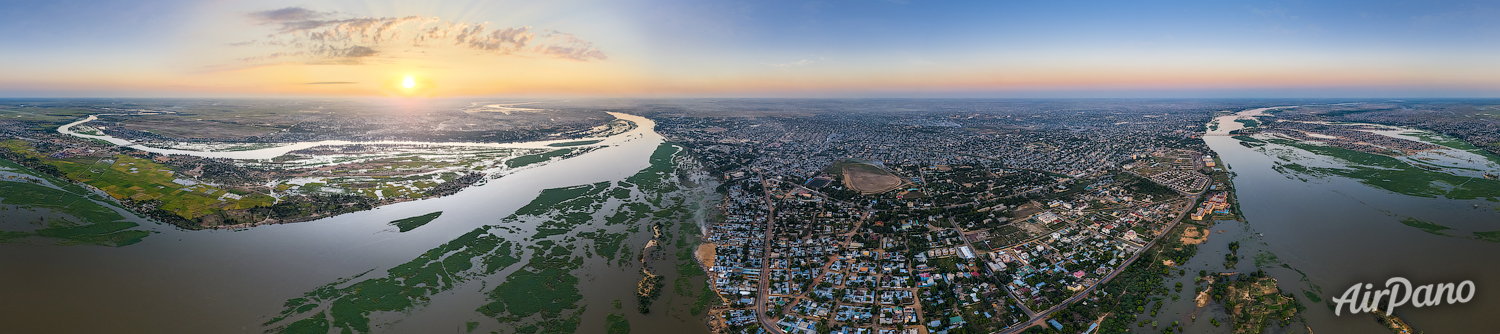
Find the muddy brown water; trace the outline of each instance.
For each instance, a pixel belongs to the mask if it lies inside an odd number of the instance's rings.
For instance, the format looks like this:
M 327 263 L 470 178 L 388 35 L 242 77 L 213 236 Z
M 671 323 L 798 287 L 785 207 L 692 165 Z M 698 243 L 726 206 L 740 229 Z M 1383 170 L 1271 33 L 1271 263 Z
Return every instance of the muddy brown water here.
M 1204 312 L 1223 315 L 1212 303 L 1209 310 L 1198 310 L 1191 302 L 1192 275 L 1200 269 L 1226 272 L 1221 263 L 1229 241 L 1241 241 L 1240 254 L 1245 256 L 1235 271 L 1255 271 L 1254 255 L 1265 250 L 1301 273 L 1269 263 L 1267 270 L 1276 279 L 1283 292 L 1293 292 L 1306 305 L 1305 322 L 1315 333 L 1388 333 L 1368 314 L 1335 316 L 1329 306 L 1309 300 L 1302 291 L 1311 291 L 1325 302 L 1340 295 L 1354 283 L 1382 284 L 1391 277 L 1405 277 L 1415 284 L 1454 283 L 1472 279 L 1477 287 L 1477 295 L 1468 303 L 1417 308 L 1409 306 L 1398 308 L 1395 314 L 1426 333 L 1500 333 L 1500 287 L 1500 244 L 1473 239 L 1467 232 L 1500 230 L 1500 203 L 1483 200 L 1461 200 L 1414 197 L 1367 186 L 1352 179 L 1337 177 L 1286 176 L 1272 169 L 1277 158 L 1240 145 L 1231 137 L 1213 136 L 1204 138 L 1234 173 L 1233 180 L 1246 222 L 1221 222 L 1200 249 L 1200 253 L 1182 267 L 1191 273 L 1186 277 L 1166 282 L 1184 281 L 1185 289 L 1178 302 L 1169 302 L 1156 319 L 1166 323 L 1199 313 L 1197 322 L 1187 328 L 1189 332 L 1222 332 L 1225 327 L 1215 328 L 1207 324 Z M 1446 232 L 1460 237 L 1434 235 L 1400 223 L 1406 216 L 1454 228 Z M 1307 332 L 1299 328 L 1290 332 Z
M 309 222 L 255 227 L 238 231 L 185 231 L 153 223 L 142 224 L 158 232 L 131 246 L 118 247 L 0 244 L 0 307 L 0 333 L 258 333 L 268 329 L 261 324 L 280 312 L 285 301 L 336 280 L 401 264 L 480 226 L 495 224 L 536 197 L 540 190 L 623 179 L 650 165 L 648 159 L 663 139 L 652 130 L 655 123 L 641 117 L 617 114 L 640 125 L 631 132 L 610 137 L 598 151 L 534 168 L 524 169 L 447 197 L 401 203 Z M 707 332 L 697 318 L 679 314 L 638 315 L 632 308 L 632 291 L 611 288 L 619 282 L 632 287 L 640 278 L 635 269 L 607 268 L 588 259 L 579 281 L 587 312 L 579 331 L 602 332 L 604 314 L 612 312 L 612 300 L 623 299 L 634 332 Z M 475 282 L 432 296 L 432 302 L 409 312 L 371 316 L 378 322 L 394 319 L 395 323 L 375 328 L 377 332 L 461 332 L 465 321 L 487 321 L 473 309 L 484 303 L 481 291 L 501 277 Z M 409 232 L 397 233 L 389 221 L 443 210 L 441 218 Z M 672 277 L 668 277 L 665 294 L 653 311 L 692 300 L 669 299 Z M 533 226 L 517 225 L 516 242 L 534 233 Z M 653 265 L 653 272 L 670 272 L 671 264 Z M 629 241 L 637 245 L 644 244 L 650 233 L 643 239 Z

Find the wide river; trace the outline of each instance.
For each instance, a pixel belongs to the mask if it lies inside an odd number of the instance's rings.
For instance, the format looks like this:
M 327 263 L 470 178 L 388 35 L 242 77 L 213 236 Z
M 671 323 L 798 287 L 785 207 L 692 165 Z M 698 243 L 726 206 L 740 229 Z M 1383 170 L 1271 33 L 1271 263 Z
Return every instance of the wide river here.
M 159 154 L 180 154 L 211 158 L 252 159 L 270 159 L 281 156 L 293 151 L 320 146 L 363 144 L 368 145 L 416 145 L 462 147 L 517 148 L 556 148 L 547 145 L 574 141 L 574 139 L 566 139 L 511 143 L 449 142 L 385 141 L 353 141 L 333 140 L 291 143 L 274 147 L 251 150 L 215 152 L 173 149 L 152 147 L 135 143 L 127 140 L 105 135 L 95 135 L 80 133 L 72 130 L 75 126 L 98 119 L 95 114 L 84 119 L 61 126 L 57 129 L 61 133 L 83 138 L 102 140 L 113 144 Z M 618 113 L 609 113 L 619 118 L 636 122 L 639 127 L 642 117 Z M 595 145 L 609 145 L 609 143 L 596 143 Z
M 282 310 L 283 303 L 317 287 L 376 268 L 391 268 L 482 225 L 495 224 L 535 198 L 541 190 L 605 181 L 621 180 L 649 166 L 649 157 L 664 139 L 653 131 L 654 122 L 643 117 L 612 112 L 617 117 L 637 123 L 635 130 L 606 138 L 601 149 L 536 168 L 527 168 L 447 197 L 400 203 L 304 223 L 262 226 L 240 231 L 185 231 L 158 224 L 144 224 L 157 231 L 142 242 L 125 247 L 67 246 L 0 244 L 0 333 L 258 333 L 266 329 L 260 325 Z M 237 152 L 199 152 L 153 149 L 147 151 L 221 157 L 264 159 L 321 143 L 303 143 L 279 148 Z M 396 233 L 389 221 L 433 212 L 444 211 L 439 219 L 410 232 Z M 516 147 L 547 147 L 548 141 L 512 144 L 422 143 L 417 144 Z
M 1314 285 L 1321 287 L 1321 292 L 1314 292 L 1325 301 L 1339 296 L 1355 283 L 1372 283 L 1382 287 L 1388 278 L 1405 277 L 1415 284 L 1456 283 L 1471 279 L 1477 286 L 1477 295 L 1469 303 L 1416 308 L 1409 305 L 1397 309 L 1396 314 L 1419 330 L 1429 333 L 1500 333 L 1500 279 L 1500 244 L 1468 238 L 1433 235 L 1400 223 L 1401 218 L 1411 217 L 1465 231 L 1500 231 L 1500 203 L 1483 200 L 1459 200 L 1408 196 L 1365 185 L 1356 180 L 1334 176 L 1320 178 L 1287 176 L 1272 169 L 1278 158 L 1244 146 L 1229 136 L 1204 136 L 1205 140 L 1234 174 L 1233 180 L 1247 224 L 1242 234 L 1305 275 L 1306 281 L 1294 270 L 1269 270 L 1278 280 L 1283 292 L 1296 293 L 1308 307 L 1305 313 L 1308 325 L 1317 333 L 1388 333 L 1368 314 L 1336 316 L 1327 306 L 1309 301 L 1302 295 Z M 1222 260 L 1223 245 L 1230 240 L 1214 240 L 1231 234 L 1213 234 L 1198 256 Z M 1226 116 L 1218 119 L 1220 130 L 1226 132 L 1241 125 L 1231 120 L 1241 116 Z M 1240 229 L 1236 223 L 1215 229 Z M 1251 255 L 1241 250 L 1248 263 Z M 1448 232 L 1465 237 L 1466 232 Z

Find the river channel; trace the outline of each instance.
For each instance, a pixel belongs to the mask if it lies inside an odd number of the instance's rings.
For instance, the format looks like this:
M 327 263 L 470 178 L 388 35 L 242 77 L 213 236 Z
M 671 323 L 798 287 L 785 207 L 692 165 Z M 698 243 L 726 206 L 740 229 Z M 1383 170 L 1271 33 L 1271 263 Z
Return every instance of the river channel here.
M 135 245 L 117 247 L 0 244 L 0 286 L 0 328 L 16 333 L 257 333 L 267 330 L 262 324 L 282 310 L 285 302 L 320 286 L 372 270 L 399 265 L 481 226 L 496 224 L 537 197 L 542 190 L 624 179 L 651 165 L 650 158 L 664 139 L 653 131 L 654 122 L 643 117 L 612 112 L 615 117 L 637 123 L 636 129 L 609 137 L 597 144 L 602 149 L 534 168 L 526 168 L 446 197 L 400 203 L 303 223 L 262 226 L 242 230 L 186 231 L 159 224 L 142 224 L 156 232 Z M 277 148 L 235 152 L 198 152 L 137 147 L 148 151 L 243 159 L 268 159 L 295 149 L 335 143 L 301 143 Z M 399 233 L 388 222 L 442 210 L 443 214 L 435 221 L 409 232 Z M 510 144 L 416 143 L 434 145 L 480 145 L 502 147 L 543 147 L 555 141 Z M 433 298 L 436 304 L 455 295 L 475 292 L 480 286 L 463 287 Z M 421 332 L 456 331 L 464 325 L 460 322 L 446 322 L 440 327 L 421 328 Z M 115 138 L 77 134 L 123 145 L 134 145 Z M 589 311 L 606 312 L 608 301 L 592 303 Z M 616 279 L 600 271 L 583 279 Z M 632 277 L 623 278 L 632 287 L 638 275 L 631 271 L 622 271 Z M 414 318 L 424 318 L 421 310 L 407 312 Z M 463 310 L 466 316 L 478 315 L 471 306 Z M 529 233 L 535 226 L 511 225 Z M 599 324 L 585 323 L 584 328 L 598 328 Z
M 1276 278 L 1283 293 L 1293 293 L 1306 307 L 1306 325 L 1316 333 L 1387 333 L 1369 313 L 1337 316 L 1326 303 L 1356 283 L 1372 283 L 1381 287 L 1388 278 L 1403 277 L 1417 285 L 1474 281 L 1478 292 L 1471 302 L 1417 308 L 1407 305 L 1394 312 L 1418 330 L 1430 333 L 1500 333 L 1500 283 L 1500 244 L 1479 240 L 1467 232 L 1500 230 L 1500 204 L 1490 199 L 1465 200 L 1411 196 L 1377 188 L 1349 178 L 1288 173 L 1275 169 L 1282 156 L 1297 155 L 1304 164 L 1319 163 L 1338 167 L 1346 162 L 1275 144 L 1256 148 L 1242 146 L 1237 139 L 1223 135 L 1242 126 L 1232 120 L 1271 109 L 1267 107 L 1217 119 L 1220 135 L 1205 136 L 1205 141 L 1217 153 L 1233 175 L 1233 183 L 1246 222 L 1219 222 L 1194 259 L 1182 267 L 1188 271 L 1254 271 L 1259 266 Z M 1194 307 L 1191 300 L 1192 274 L 1188 274 L 1181 300 L 1162 310 L 1165 322 L 1181 319 L 1185 324 L 1196 314 L 1196 325 L 1187 326 L 1188 332 L 1227 332 L 1227 328 L 1207 326 L 1205 312 Z M 1241 241 L 1240 255 L 1244 256 L 1236 270 L 1226 270 L 1221 263 L 1230 241 Z M 1413 218 L 1453 228 L 1441 236 L 1402 224 L 1401 219 Z M 1264 252 L 1275 256 L 1274 260 L 1257 261 L 1253 258 Z M 1306 332 L 1298 324 L 1288 332 Z M 1312 301 L 1308 294 L 1317 296 L 1322 301 Z

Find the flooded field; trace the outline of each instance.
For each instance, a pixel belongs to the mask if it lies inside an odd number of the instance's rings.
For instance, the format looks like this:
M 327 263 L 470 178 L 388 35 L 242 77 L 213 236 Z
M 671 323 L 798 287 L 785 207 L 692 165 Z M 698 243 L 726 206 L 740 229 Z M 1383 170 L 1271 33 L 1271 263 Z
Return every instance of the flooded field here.
M 692 162 L 650 130 L 654 124 L 645 118 L 616 114 L 640 126 L 606 138 L 593 151 L 514 172 L 447 197 L 405 202 L 309 222 L 230 230 L 187 231 L 152 223 L 141 224 L 151 235 L 126 247 L 64 247 L 36 244 L 0 244 L 0 266 L 17 275 L 4 275 L 0 284 L 25 288 L 0 291 L 0 323 L 17 332 L 90 333 L 98 332 L 249 333 L 348 328 L 356 332 L 481 331 L 544 328 L 600 332 L 607 324 L 644 332 L 660 331 L 681 332 L 706 331 L 700 313 L 715 301 L 704 302 L 704 277 L 690 259 L 715 184 L 692 172 Z M 660 276 L 655 298 L 637 298 L 636 288 L 648 272 Z M 14 215 L 27 220 L 48 213 L 39 211 Z M 639 313 L 639 304 L 648 304 L 649 313 Z

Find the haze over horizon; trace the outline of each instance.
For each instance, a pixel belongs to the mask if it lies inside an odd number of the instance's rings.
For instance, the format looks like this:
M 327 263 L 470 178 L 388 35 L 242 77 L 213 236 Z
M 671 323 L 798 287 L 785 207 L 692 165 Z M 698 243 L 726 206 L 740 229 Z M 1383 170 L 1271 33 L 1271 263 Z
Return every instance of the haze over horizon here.
M 852 1 L 479 1 L 432 3 L 379 1 L 65 1 L 8 3 L 0 16 L 0 97 L 455 97 L 478 96 L 539 97 L 810 97 L 1197 98 L 1316 97 L 1359 98 L 1500 97 L 1500 19 L 1500 8 L 1487 1 L 1402 2 L 1398 1 L 1259 1 L 1231 4 L 1172 1 L 1137 3 L 1078 1 L 1039 3 Z

